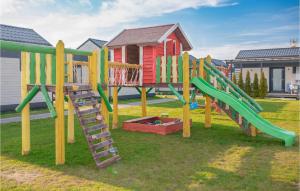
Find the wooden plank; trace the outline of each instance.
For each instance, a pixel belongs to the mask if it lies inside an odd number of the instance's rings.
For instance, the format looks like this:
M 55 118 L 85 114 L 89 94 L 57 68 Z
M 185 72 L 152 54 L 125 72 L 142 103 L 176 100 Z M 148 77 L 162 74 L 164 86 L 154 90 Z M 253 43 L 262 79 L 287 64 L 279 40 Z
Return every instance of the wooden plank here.
M 172 59 L 172 81 L 173 83 L 177 83 L 178 79 L 176 78 L 178 78 L 177 71 L 177 56 L 173 56 Z
M 183 56 L 183 94 L 184 100 L 188 101 L 186 102 L 188 103 L 183 106 L 183 137 L 190 137 L 190 111 L 189 104 L 190 94 L 189 71 L 189 56 L 187 52 L 185 52 Z
M 36 74 L 35 69 L 36 71 L 36 58 L 34 53 L 30 53 L 30 84 L 35 84 Z
M 183 63 L 182 56 L 179 56 L 178 59 L 178 82 L 181 83 L 183 82 Z
M 64 123 L 64 71 L 64 43 L 61 41 L 59 41 L 56 46 L 56 61 L 57 65 L 56 70 L 56 98 L 55 106 L 57 114 L 57 118 L 55 120 L 55 127 L 56 157 L 56 164 L 64 164 L 65 162 L 65 135 L 64 128 L 65 130 Z
M 30 149 L 30 107 L 28 103 L 23 109 L 21 114 L 22 120 L 22 155 L 26 155 L 29 153 Z M 22 101 L 26 97 L 28 92 L 27 87 L 27 78 L 29 78 L 27 71 L 28 71 L 29 59 L 29 53 L 23 52 L 21 52 L 21 97 Z
M 112 139 L 108 139 L 108 140 L 95 144 L 92 145 L 92 148 L 95 150 L 103 148 L 112 144 L 113 143 Z
M 74 129 L 74 107 L 71 99 L 69 99 L 68 102 L 68 121 L 67 136 L 68 143 L 73 143 L 75 142 Z M 67 64 L 68 70 L 68 81 L 69 83 L 73 83 L 73 55 L 71 54 L 67 54 L 67 60 L 68 66 Z
M 90 92 L 85 93 L 73 95 L 71 95 L 69 96 L 73 98 L 71 99 L 79 99 L 90 98 L 94 97 L 94 93 Z
M 164 83 L 166 83 L 166 57 L 164 56 L 162 56 L 161 69 L 162 73 L 161 71 L 162 79 L 161 81 Z
M 99 124 L 89 127 L 84 128 L 84 130 L 88 133 L 90 133 L 94 131 L 102 129 L 107 128 L 107 125 L 102 123 L 100 124 Z
M 51 56 L 52 55 L 48 54 L 46 56 L 46 85 L 50 85 L 51 84 L 51 80 L 52 74 L 51 76 L 52 71 Z
M 93 155 L 94 159 L 96 160 L 100 158 L 108 156 L 110 154 L 109 150 L 105 150 L 100 152 L 99 152 Z
M 41 84 L 40 78 L 41 72 L 40 74 L 41 69 L 40 54 L 38 53 L 35 54 L 35 58 L 36 64 L 35 63 L 36 67 L 35 71 L 36 75 L 36 82 L 34 83 L 38 84 Z
M 97 122 L 97 119 L 94 117 L 90 117 L 92 118 L 86 118 L 82 119 L 82 124 L 85 125 L 90 124 L 88 123 L 93 123 Z
M 147 115 L 147 111 L 146 106 L 147 108 L 146 98 L 147 94 L 146 96 L 146 88 L 144 87 L 142 87 L 141 99 L 142 111 L 142 117 L 145 117 Z
M 120 160 L 121 159 L 120 156 L 116 155 L 111 158 L 99 163 L 97 163 L 97 166 L 100 168 L 104 168 L 112 164 L 113 163 L 114 163 Z
M 156 60 L 156 83 L 160 83 L 161 75 L 161 58 L 159 55 Z
M 167 72 L 166 76 L 167 74 L 166 78 L 168 79 L 166 79 L 167 83 L 170 83 L 171 81 L 171 72 L 172 58 L 171 56 L 168 56 L 167 61 Z
M 40 54 L 40 83 L 42 84 L 46 84 L 46 55 L 44 54 Z
M 79 110 L 79 114 L 80 116 L 85 115 L 94 114 L 99 112 L 98 109 L 99 108 L 91 108 L 93 109 L 88 109 L 80 111 Z
M 112 128 L 114 129 L 118 127 L 118 87 L 113 87 L 113 117 Z
M 56 60 L 55 55 L 51 55 L 51 66 L 52 64 L 51 70 L 52 68 L 51 77 L 51 84 L 54 85 L 56 84 Z
M 108 131 L 103 132 L 98 134 L 95 134 L 90 136 L 90 141 L 94 141 L 102 138 L 109 137 L 110 136 L 110 132 Z

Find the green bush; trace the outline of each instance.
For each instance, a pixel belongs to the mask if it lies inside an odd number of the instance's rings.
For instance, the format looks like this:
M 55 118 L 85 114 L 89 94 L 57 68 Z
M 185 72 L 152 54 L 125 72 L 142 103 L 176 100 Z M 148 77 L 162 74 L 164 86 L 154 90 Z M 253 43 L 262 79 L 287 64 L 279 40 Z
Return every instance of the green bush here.
M 245 91 L 250 97 L 252 95 L 251 82 L 250 77 L 250 73 L 248 70 L 246 74 L 245 87 Z
M 244 84 L 243 80 L 242 71 L 240 71 L 239 76 L 238 83 L 238 87 L 242 89 L 243 91 L 244 89 Z
M 267 85 L 267 81 L 265 77 L 263 70 L 261 73 L 260 80 L 260 85 L 259 83 L 260 89 L 259 87 L 260 91 L 260 96 L 261 98 L 265 98 L 265 97 L 267 94 L 268 87 Z
M 253 97 L 259 97 L 260 93 L 258 80 L 258 76 L 256 72 L 254 75 L 253 86 Z
M 232 82 L 235 84 L 237 84 L 235 72 L 234 74 L 233 72 L 232 77 Z

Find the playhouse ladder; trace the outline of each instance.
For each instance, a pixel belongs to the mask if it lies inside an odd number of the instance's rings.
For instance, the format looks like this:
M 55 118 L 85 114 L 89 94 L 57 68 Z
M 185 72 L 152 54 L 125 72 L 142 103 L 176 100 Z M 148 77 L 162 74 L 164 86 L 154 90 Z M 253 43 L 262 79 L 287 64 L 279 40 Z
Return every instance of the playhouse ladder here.
M 82 85 L 75 88 L 71 86 L 67 88 L 68 93 L 69 97 L 72 101 L 75 110 L 78 116 L 79 121 L 82 128 L 85 136 L 88 143 L 89 148 L 96 163 L 99 168 L 104 168 L 117 161 L 121 159 L 115 147 L 113 147 L 113 141 L 107 125 L 104 123 L 103 118 L 100 114 L 100 110 L 99 108 L 101 104 L 99 104 L 95 95 L 89 85 Z M 98 118 L 101 117 L 101 119 Z

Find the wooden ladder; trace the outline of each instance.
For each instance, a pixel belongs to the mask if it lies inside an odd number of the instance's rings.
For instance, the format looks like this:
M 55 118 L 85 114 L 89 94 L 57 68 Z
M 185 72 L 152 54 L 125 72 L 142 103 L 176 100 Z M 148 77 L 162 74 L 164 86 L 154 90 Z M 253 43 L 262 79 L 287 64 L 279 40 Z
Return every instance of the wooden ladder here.
M 116 148 L 113 145 L 113 141 L 109 132 L 109 128 L 104 122 L 103 116 L 101 116 L 100 111 L 101 104 L 98 102 L 96 97 L 89 85 L 78 85 L 76 86 L 71 86 L 67 88 L 68 93 L 69 97 L 72 101 L 75 110 L 87 141 L 89 148 L 96 163 L 97 167 L 104 168 L 112 164 L 121 159 Z

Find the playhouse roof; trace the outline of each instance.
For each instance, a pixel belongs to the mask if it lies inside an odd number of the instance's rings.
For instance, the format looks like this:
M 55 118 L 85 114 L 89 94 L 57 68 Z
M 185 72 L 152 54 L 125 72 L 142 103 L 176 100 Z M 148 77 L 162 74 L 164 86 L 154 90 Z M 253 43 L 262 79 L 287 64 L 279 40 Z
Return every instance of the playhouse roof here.
M 36 32 L 32 29 L 19 27 L 12 26 L 1 24 L 0 25 L 0 39 L 3 40 L 17 42 L 33 44 L 49 46 L 53 46 L 51 44 Z
M 179 24 L 167 24 L 169 25 L 164 25 L 148 27 L 131 29 L 124 29 L 123 31 L 110 41 L 107 44 L 108 47 L 117 47 L 127 45 L 131 45 L 135 44 L 138 45 L 142 45 L 155 44 L 163 42 L 171 33 L 175 32 L 175 33 L 180 40 L 184 51 L 188 51 L 192 49 L 192 46 Z

